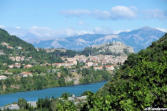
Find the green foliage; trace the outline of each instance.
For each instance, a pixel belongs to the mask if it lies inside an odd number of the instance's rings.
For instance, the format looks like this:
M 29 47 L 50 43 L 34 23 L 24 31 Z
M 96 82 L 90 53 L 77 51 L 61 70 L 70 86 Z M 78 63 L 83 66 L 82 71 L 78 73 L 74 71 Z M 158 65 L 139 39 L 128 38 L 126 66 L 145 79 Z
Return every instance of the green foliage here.
M 65 100 L 66 101 L 59 100 L 55 100 L 57 101 L 53 101 L 51 104 L 51 108 L 52 110 L 50 111 L 77 111 L 77 109 L 73 102 Z
M 90 91 L 86 91 L 81 94 L 83 96 L 89 96 L 94 94 L 94 93 Z
M 63 93 L 61 97 L 62 98 L 66 100 L 68 99 L 69 96 L 70 98 L 71 94 L 69 93 Z
M 12 62 L 9 58 L 10 55 L 15 56 L 13 57 L 18 56 L 25 56 L 25 58 L 31 57 L 33 58 L 29 61 L 25 61 L 21 62 L 24 63 L 28 64 L 29 63 L 34 64 L 38 64 L 47 62 L 51 63 L 52 62 L 62 62 L 61 58 L 57 56 L 52 56 L 55 54 L 53 53 L 46 53 L 46 50 L 42 49 L 38 49 L 37 51 L 36 47 L 35 49 L 33 45 L 26 42 L 22 40 L 15 36 L 9 35 L 5 30 L 1 29 L 0 30 L 0 50 L 4 52 L 5 55 L 0 55 L 0 62 L 3 63 L 11 64 L 15 62 L 13 60 Z M 1 42 L 2 44 L 3 42 L 7 43 L 9 46 L 13 47 L 12 49 L 5 47 L 7 46 L 2 46 Z M 19 47 L 23 48 L 21 49 L 17 48 Z
M 166 87 L 167 81 L 167 34 L 156 42 L 152 43 L 152 45 L 146 49 L 141 51 L 136 54 L 131 54 L 125 64 L 118 69 L 112 78 L 110 83 L 109 81 L 99 92 L 95 94 L 91 93 L 86 93 L 88 97 L 86 102 L 78 108 L 73 102 L 66 100 L 61 100 L 57 99 L 49 100 L 48 99 L 44 100 L 38 100 L 38 110 L 53 111 L 74 111 L 78 110 L 83 111 L 139 111 L 143 110 L 148 107 L 161 108 L 167 108 L 167 85 Z M 97 79 L 104 76 L 98 74 L 104 72 L 97 72 L 90 68 L 91 69 L 85 69 L 81 70 L 81 73 L 84 78 L 80 80 L 84 83 L 85 82 L 89 82 L 92 80 L 99 80 Z M 8 83 L 14 80 L 7 81 L 2 81 Z M 42 86 L 46 84 L 43 82 Z M 36 78 L 37 82 L 39 80 Z M 41 81 L 46 81 L 45 79 Z
M 37 108 L 42 109 L 46 109 L 44 108 L 50 109 L 51 101 L 50 99 L 46 98 L 44 99 L 38 99 L 37 104 Z
M 74 81 L 73 80 L 69 81 L 66 80 L 66 77 L 74 78 L 72 72 L 70 71 L 74 69 L 69 69 L 62 67 L 61 67 L 58 69 L 54 67 L 52 70 L 51 66 L 43 66 L 37 65 L 33 67 L 28 69 L 11 69 L 7 71 L 14 73 L 12 74 L 15 76 L 10 76 L 5 80 L 1 80 L 0 83 L 0 94 L 15 92 L 20 91 L 38 90 L 40 89 L 53 87 L 66 86 L 74 85 Z M 76 68 L 75 70 L 79 70 L 80 71 L 74 72 L 78 75 L 79 75 L 83 76 L 79 79 L 79 83 L 77 84 L 86 84 L 90 83 L 103 81 L 108 80 L 110 80 L 112 75 L 107 71 L 105 70 L 94 70 L 93 68 L 87 69 Z M 33 75 L 33 77 L 20 77 L 19 74 L 24 71 L 27 72 L 31 72 Z M 58 74 L 59 72 L 61 76 L 58 76 L 57 72 Z M 58 71 L 58 72 L 55 71 L 59 70 Z M 52 72 L 50 71 L 53 70 Z
M 52 53 L 56 56 L 62 56 L 60 57 L 64 56 L 69 57 L 73 57 L 77 54 L 79 53 L 77 52 L 72 50 L 68 50 L 64 49 L 66 51 L 56 50 Z M 63 50 L 63 49 L 62 48 L 62 50 Z
M 34 109 L 29 105 L 25 99 L 21 98 L 20 98 L 17 103 L 19 106 L 21 111 L 26 111 Z M 25 110 L 26 109 L 28 110 Z
M 103 70 L 95 70 L 92 68 L 86 69 L 88 68 L 85 68 L 81 70 L 81 75 L 82 73 L 83 78 L 81 78 L 80 82 L 84 84 L 85 83 L 89 83 L 103 81 L 112 79 L 111 78 L 111 73 L 107 72 L 109 71 Z
M 128 59 L 125 63 L 116 73 L 110 82 L 105 85 L 103 89 L 102 89 L 97 93 L 93 99 L 91 97 L 85 107 L 87 107 L 90 109 L 96 109 L 101 110 L 106 103 L 101 103 L 103 100 L 103 98 L 110 97 L 109 102 L 110 106 L 106 106 L 112 110 L 117 110 L 134 111 L 134 110 L 138 111 L 143 110 L 148 107 L 161 108 L 167 107 L 167 100 L 164 98 L 167 98 L 166 84 L 167 82 L 167 33 L 165 36 L 156 42 L 154 42 L 151 46 L 146 49 L 141 51 L 137 54 L 133 54 L 128 57 Z M 95 104 L 98 103 L 98 105 Z

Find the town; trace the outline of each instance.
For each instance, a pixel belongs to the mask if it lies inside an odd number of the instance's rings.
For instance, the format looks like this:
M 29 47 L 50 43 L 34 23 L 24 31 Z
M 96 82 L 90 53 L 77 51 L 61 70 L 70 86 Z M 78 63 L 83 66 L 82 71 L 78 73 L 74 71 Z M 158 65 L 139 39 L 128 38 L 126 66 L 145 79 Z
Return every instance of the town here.
M 55 68 L 59 68 L 61 67 L 68 68 L 68 69 L 72 68 L 78 64 L 83 64 L 81 68 L 88 68 L 92 67 L 95 70 L 100 70 L 105 69 L 109 71 L 113 71 L 114 69 L 115 68 L 124 63 L 124 62 L 127 58 L 127 56 L 121 56 L 105 55 L 87 56 L 81 55 L 77 55 L 73 57 L 61 57 L 61 59 L 65 62 L 59 63 L 50 63 L 40 64 L 40 66 L 51 66 Z M 33 58 L 31 57 L 26 58 L 23 56 L 15 56 L 17 57 L 12 56 L 11 55 L 10 60 L 15 61 L 15 63 L 7 66 L 10 69 L 17 68 L 21 68 L 23 65 L 23 68 L 28 69 L 34 67 L 34 65 L 32 64 L 21 64 L 21 61 L 29 61 Z M 21 72 L 19 75 L 19 76 L 24 77 L 33 76 L 32 72 Z M 0 78 L 0 80 L 5 79 L 7 79 L 7 76 L 1 75 Z M 4 74 L 11 74 L 9 75 L 13 74 L 7 70 L 2 73 Z M 6 65 L 8 64 L 4 64 L 2 65 Z M 74 69 L 73 71 L 75 71 Z

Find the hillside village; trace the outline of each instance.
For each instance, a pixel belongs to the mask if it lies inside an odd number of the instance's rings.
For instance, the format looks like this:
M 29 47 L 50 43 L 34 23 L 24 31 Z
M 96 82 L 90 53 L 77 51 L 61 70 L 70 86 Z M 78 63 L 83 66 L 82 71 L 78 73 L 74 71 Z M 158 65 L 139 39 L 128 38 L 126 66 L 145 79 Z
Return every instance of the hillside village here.
M 73 57 L 60 57 L 63 61 L 64 62 L 46 63 L 48 62 L 39 65 L 42 66 L 53 66 L 54 68 L 58 68 L 62 67 L 70 69 L 71 68 L 72 68 L 78 64 L 82 64 L 82 67 L 79 68 L 88 68 L 93 67 L 94 70 L 101 70 L 105 69 L 109 71 L 113 71 L 115 67 L 116 67 L 124 63 L 124 62 L 127 58 L 127 56 L 125 55 L 116 56 L 110 55 L 104 55 L 100 54 L 98 55 L 91 55 L 87 56 L 83 55 L 77 55 Z M 10 60 L 14 63 L 12 64 L 3 63 L 3 66 L 7 66 L 8 68 L 2 73 L 5 74 L 0 76 L 0 80 L 5 79 L 7 79 L 7 76 L 4 75 L 12 75 L 12 72 L 9 72 L 8 69 L 12 69 L 14 68 L 18 69 L 21 68 L 26 69 L 33 68 L 33 67 L 38 64 L 32 64 L 28 63 L 30 61 L 32 61 L 33 57 L 31 56 L 28 57 L 11 54 L 9 56 L 9 60 Z M 31 72 L 27 72 L 23 71 L 18 74 L 20 77 L 24 77 L 33 76 L 33 73 Z M 5 42 L 2 42 L 1 44 L 2 46 L 12 50 L 16 49 L 14 47 L 10 46 L 11 45 Z M 17 49 L 22 50 L 24 49 L 20 46 L 18 46 Z M 46 50 L 47 53 L 49 53 L 53 51 Z M 5 55 L 5 52 L 4 54 L 2 50 L 1 52 L 1 55 Z M 27 61 L 27 63 L 26 65 L 25 61 Z M 73 71 L 74 73 L 74 70 Z
M 58 67 L 62 67 L 61 66 L 69 68 L 73 66 L 73 65 L 77 65 L 78 61 L 80 63 L 84 63 L 83 69 L 84 68 L 88 68 L 93 67 L 95 69 L 100 69 L 98 70 L 105 68 L 108 70 L 112 70 L 110 71 L 114 70 L 114 68 L 115 66 L 123 64 L 124 62 L 127 58 L 127 56 L 117 56 L 117 57 L 110 55 L 103 55 L 89 56 L 87 57 L 83 55 L 79 55 L 75 56 L 71 58 L 61 57 L 63 61 L 66 61 L 62 63 L 56 63 L 52 64 Z
M 79 0 L 0 0 L 0 78 L 0 111 L 163 111 L 167 110 L 167 0 Z
M 64 86 L 76 85 L 81 84 L 86 84 L 90 83 L 103 81 L 111 79 L 115 69 L 124 63 L 128 55 L 134 52 L 132 48 L 120 42 L 109 43 L 96 46 L 92 46 L 88 47 L 81 51 L 75 51 L 66 49 L 58 48 L 60 49 L 50 48 L 51 49 L 36 48 L 32 45 L 22 40 L 15 36 L 9 34 L 4 30 L 0 28 L 0 94 L 21 91 L 37 90 L 45 88 Z

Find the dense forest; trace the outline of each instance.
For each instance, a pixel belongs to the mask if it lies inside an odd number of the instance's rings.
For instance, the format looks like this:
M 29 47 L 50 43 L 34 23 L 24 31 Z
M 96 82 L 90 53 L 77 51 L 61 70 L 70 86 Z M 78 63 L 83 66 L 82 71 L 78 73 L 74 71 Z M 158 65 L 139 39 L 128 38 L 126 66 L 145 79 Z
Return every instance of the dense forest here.
M 167 70 L 167 34 L 165 34 L 161 39 L 157 41 L 152 43 L 152 45 L 136 54 L 131 54 L 128 58 L 124 65 L 122 65 L 120 69 L 118 69 L 112 78 L 111 82 L 109 82 L 101 89 L 95 94 L 91 93 L 92 92 L 87 93 L 87 100 L 86 102 L 82 104 L 76 105 L 72 102 L 66 100 L 62 101 L 63 100 L 52 99 L 48 100 L 47 98 L 42 100 L 40 98 L 37 103 L 37 108 L 32 110 L 40 111 L 44 111 L 42 110 L 49 111 L 65 111 L 63 110 L 69 111 L 73 111 L 77 110 L 84 111 L 116 111 L 120 110 L 129 111 L 139 111 L 144 110 L 144 109 L 149 107 L 156 108 L 166 108 L 167 106 Z M 29 110 L 28 107 L 27 110 Z M 27 108 L 22 108 L 25 109 Z

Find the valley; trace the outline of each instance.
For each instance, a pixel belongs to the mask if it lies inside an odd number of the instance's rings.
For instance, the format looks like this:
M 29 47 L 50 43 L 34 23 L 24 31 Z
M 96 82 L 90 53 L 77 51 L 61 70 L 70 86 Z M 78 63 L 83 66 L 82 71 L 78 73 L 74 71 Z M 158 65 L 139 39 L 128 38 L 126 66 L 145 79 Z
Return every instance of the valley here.
M 5 106 L 9 108 L 14 108 L 18 110 L 26 109 L 27 110 L 37 110 L 41 109 L 50 110 L 68 110 L 70 111 L 85 110 L 87 111 L 97 109 L 99 110 L 102 109 L 105 111 L 109 111 L 114 109 L 119 110 L 143 110 L 150 109 L 150 105 L 154 107 L 158 106 L 165 107 L 167 102 L 165 98 L 166 98 L 166 88 L 167 60 L 167 34 L 166 34 L 157 41 L 152 43 L 152 45 L 136 54 L 132 54 L 128 56 L 128 58 L 125 62 L 113 75 L 110 81 L 105 84 L 103 88 L 99 89 L 96 93 L 89 91 L 84 91 L 81 97 L 76 97 L 69 93 L 65 93 L 59 98 L 55 98 L 53 97 L 49 99 L 45 98 L 46 99 L 41 98 L 36 101 L 34 106 L 32 102 L 27 102 L 24 98 L 20 98 L 17 103 L 14 103 L 10 106 L 11 105 Z
M 167 110 L 167 0 L 78 0 L 0 0 L 0 77 L 0 111 L 154 111 L 162 111 Z
M 107 43 L 105 44 L 87 47 L 82 51 L 74 51 L 60 48 L 58 49 L 51 48 L 49 49 L 39 48 L 35 48 L 30 44 L 22 40 L 15 36 L 10 35 L 7 31 L 0 29 L 0 36 L 1 42 L 0 47 L 1 53 L 0 58 L 1 62 L 0 67 L 1 68 L 0 73 L 0 94 L 11 93 L 21 91 L 25 91 L 36 90 L 53 87 L 67 86 L 92 83 L 109 80 L 111 79 L 115 69 L 119 68 L 119 66 L 123 64 L 127 58 L 128 54 L 134 53 L 133 48 L 130 47 L 120 42 Z

